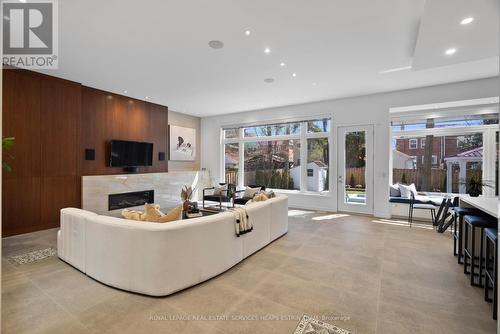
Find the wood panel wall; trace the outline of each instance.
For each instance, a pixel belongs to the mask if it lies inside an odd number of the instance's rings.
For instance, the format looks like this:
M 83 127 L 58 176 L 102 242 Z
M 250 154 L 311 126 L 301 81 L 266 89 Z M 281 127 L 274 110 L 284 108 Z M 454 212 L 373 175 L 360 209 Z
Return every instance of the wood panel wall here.
M 167 152 L 168 108 L 158 105 L 83 86 L 77 83 L 33 72 L 16 69 L 3 69 L 3 136 L 15 136 L 15 145 L 11 151 L 3 153 L 3 159 L 11 165 L 13 172 L 3 172 L 2 195 L 2 237 L 30 232 L 59 226 L 59 210 L 65 207 L 81 207 L 81 175 L 100 175 L 124 173 L 123 168 L 109 168 L 109 141 L 113 139 L 152 142 L 154 146 L 153 166 L 140 168 L 140 172 L 164 172 L 168 171 L 167 160 L 159 161 L 158 152 Z M 84 160 L 85 148 L 95 148 L 97 158 L 93 161 Z
M 12 172 L 3 172 L 2 219 L 2 235 L 6 236 L 55 227 L 59 226 L 59 208 L 71 206 L 76 207 L 80 206 L 80 187 L 78 150 L 81 109 L 81 84 L 26 71 L 25 70 L 3 70 L 3 135 L 7 137 L 15 137 L 15 144 L 12 150 L 4 153 L 3 159 L 12 166 Z
M 167 157 L 163 162 L 159 160 L 159 152 L 165 152 L 166 158 L 167 156 L 168 107 L 146 102 L 84 86 L 82 90 L 82 158 L 86 149 L 95 149 L 95 160 L 83 160 L 82 167 L 82 175 L 94 175 L 123 174 L 125 170 L 121 167 L 109 167 L 110 147 L 110 140 L 124 140 L 148 142 L 153 143 L 153 166 L 139 167 L 139 172 L 143 173 L 152 172 L 168 172 Z

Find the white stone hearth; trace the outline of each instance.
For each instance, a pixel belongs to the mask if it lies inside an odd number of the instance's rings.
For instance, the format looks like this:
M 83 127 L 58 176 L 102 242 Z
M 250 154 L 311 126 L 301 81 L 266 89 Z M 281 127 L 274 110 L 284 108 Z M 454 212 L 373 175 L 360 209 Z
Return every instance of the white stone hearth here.
M 115 216 L 120 216 L 121 210 L 108 211 L 108 195 L 113 194 L 150 190 L 154 190 L 155 194 L 155 202 L 161 205 L 162 212 L 181 203 L 180 194 L 181 190 L 184 185 L 191 185 L 196 192 L 193 196 L 193 200 L 197 200 L 201 198 L 202 188 L 210 186 L 210 178 L 208 172 L 204 171 L 187 171 L 185 172 L 153 173 L 91 176 L 82 176 L 82 208 L 99 214 Z M 142 206 L 134 209 L 143 209 Z

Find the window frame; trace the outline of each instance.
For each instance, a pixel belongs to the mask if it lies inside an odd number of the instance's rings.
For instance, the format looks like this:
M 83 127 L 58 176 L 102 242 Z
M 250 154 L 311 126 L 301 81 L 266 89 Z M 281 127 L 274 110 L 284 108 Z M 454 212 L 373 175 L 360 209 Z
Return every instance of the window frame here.
M 413 150 L 418 149 L 418 138 L 409 138 L 409 143 L 408 141 L 409 149 Z
M 481 133 L 483 137 L 483 158 L 482 163 L 483 171 L 482 173 L 483 181 L 488 182 L 497 177 L 495 169 L 496 157 L 496 133 L 498 130 L 498 124 L 493 124 L 489 125 L 479 125 L 443 128 L 431 128 L 408 130 L 399 130 L 395 131 L 391 126 L 390 129 L 391 142 L 396 137 L 402 139 L 407 139 L 424 138 L 429 135 L 440 136 L 461 136 L 479 133 Z M 495 187 L 486 187 L 483 191 L 483 195 L 488 196 L 495 196 Z M 391 184 L 393 180 L 392 171 L 393 167 L 392 160 L 392 145 L 390 151 L 391 152 L 390 177 L 389 181 Z M 444 195 L 448 193 L 442 192 L 440 193 Z
M 319 116 L 297 119 L 292 119 L 267 121 L 256 124 L 250 124 L 226 126 L 221 126 L 221 146 L 222 152 L 221 157 L 222 161 L 220 171 L 221 179 L 224 179 L 225 173 L 225 145 L 231 143 L 239 143 L 239 151 L 238 188 L 244 188 L 245 181 L 244 178 L 244 143 L 289 140 L 298 140 L 300 144 L 300 190 L 282 189 L 272 189 L 281 192 L 294 192 L 329 195 L 334 193 L 332 178 L 334 167 L 332 152 L 334 152 L 333 141 L 334 130 L 333 123 L 333 115 L 319 115 Z M 324 191 L 311 191 L 307 189 L 308 182 L 307 169 L 308 146 L 307 145 L 308 139 L 327 139 L 329 155 L 328 168 L 329 181 L 328 190 Z M 296 134 L 274 136 L 244 137 L 244 129 L 250 127 L 272 125 L 278 125 L 281 123 L 300 123 L 300 131 Z M 308 122 L 323 119 L 330 119 L 329 132 L 314 132 L 308 133 Z M 225 130 L 234 128 L 238 128 L 238 138 L 224 138 Z

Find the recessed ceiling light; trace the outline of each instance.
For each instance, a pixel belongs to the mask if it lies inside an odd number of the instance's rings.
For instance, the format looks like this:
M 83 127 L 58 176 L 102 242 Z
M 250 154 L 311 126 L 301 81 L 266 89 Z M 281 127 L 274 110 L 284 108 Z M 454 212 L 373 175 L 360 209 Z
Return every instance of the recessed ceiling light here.
M 466 17 L 468 18 L 464 18 L 460 23 L 462 25 L 466 25 L 471 23 L 475 20 L 474 19 L 473 17 Z
M 298 75 L 296 73 L 292 73 L 292 77 L 296 77 Z
M 317 86 L 317 83 L 315 82 L 312 83 L 313 86 Z
M 265 81 L 263 82 L 268 83 L 272 83 L 276 80 L 273 78 L 267 78 L 263 80 Z
M 123 93 L 126 94 L 129 92 L 127 90 L 123 90 Z
M 19 2 L 26 3 L 26 0 L 19 0 Z
M 281 62 L 280 65 L 282 67 L 284 67 L 286 64 L 283 62 Z
M 271 51 L 271 49 L 267 47 L 264 49 L 264 53 L 269 54 Z
M 147 96 L 146 95 L 145 100 L 148 100 L 150 98 Z
M 217 40 L 213 40 L 208 42 L 209 47 L 213 48 L 214 49 L 220 49 L 224 47 L 224 43 L 221 41 Z
M 247 36 L 251 35 L 251 31 L 250 30 L 246 30 L 245 33 L 246 37 Z
M 449 50 L 448 48 L 445 52 L 446 55 L 451 55 L 455 54 L 457 50 L 454 48 L 450 48 Z

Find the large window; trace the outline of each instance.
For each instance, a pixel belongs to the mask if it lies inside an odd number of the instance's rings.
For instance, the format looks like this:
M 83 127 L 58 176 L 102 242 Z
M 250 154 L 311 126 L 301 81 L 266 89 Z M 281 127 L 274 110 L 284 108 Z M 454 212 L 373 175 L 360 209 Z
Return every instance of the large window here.
M 245 127 L 228 128 L 223 130 L 224 138 L 224 178 L 226 182 L 233 183 L 239 186 L 265 186 L 271 189 L 277 189 L 319 192 L 329 191 L 330 123 L 330 118 L 312 120 L 271 124 L 267 124 Z
M 392 121 L 392 183 L 398 183 L 409 184 L 414 183 L 418 191 L 425 192 L 454 193 L 466 193 L 468 181 L 472 178 L 478 178 L 491 185 L 482 189 L 490 195 L 495 194 L 495 161 L 496 151 L 495 136 L 498 125 L 498 114 L 488 114 L 484 115 L 441 119 L 428 119 L 413 121 Z

